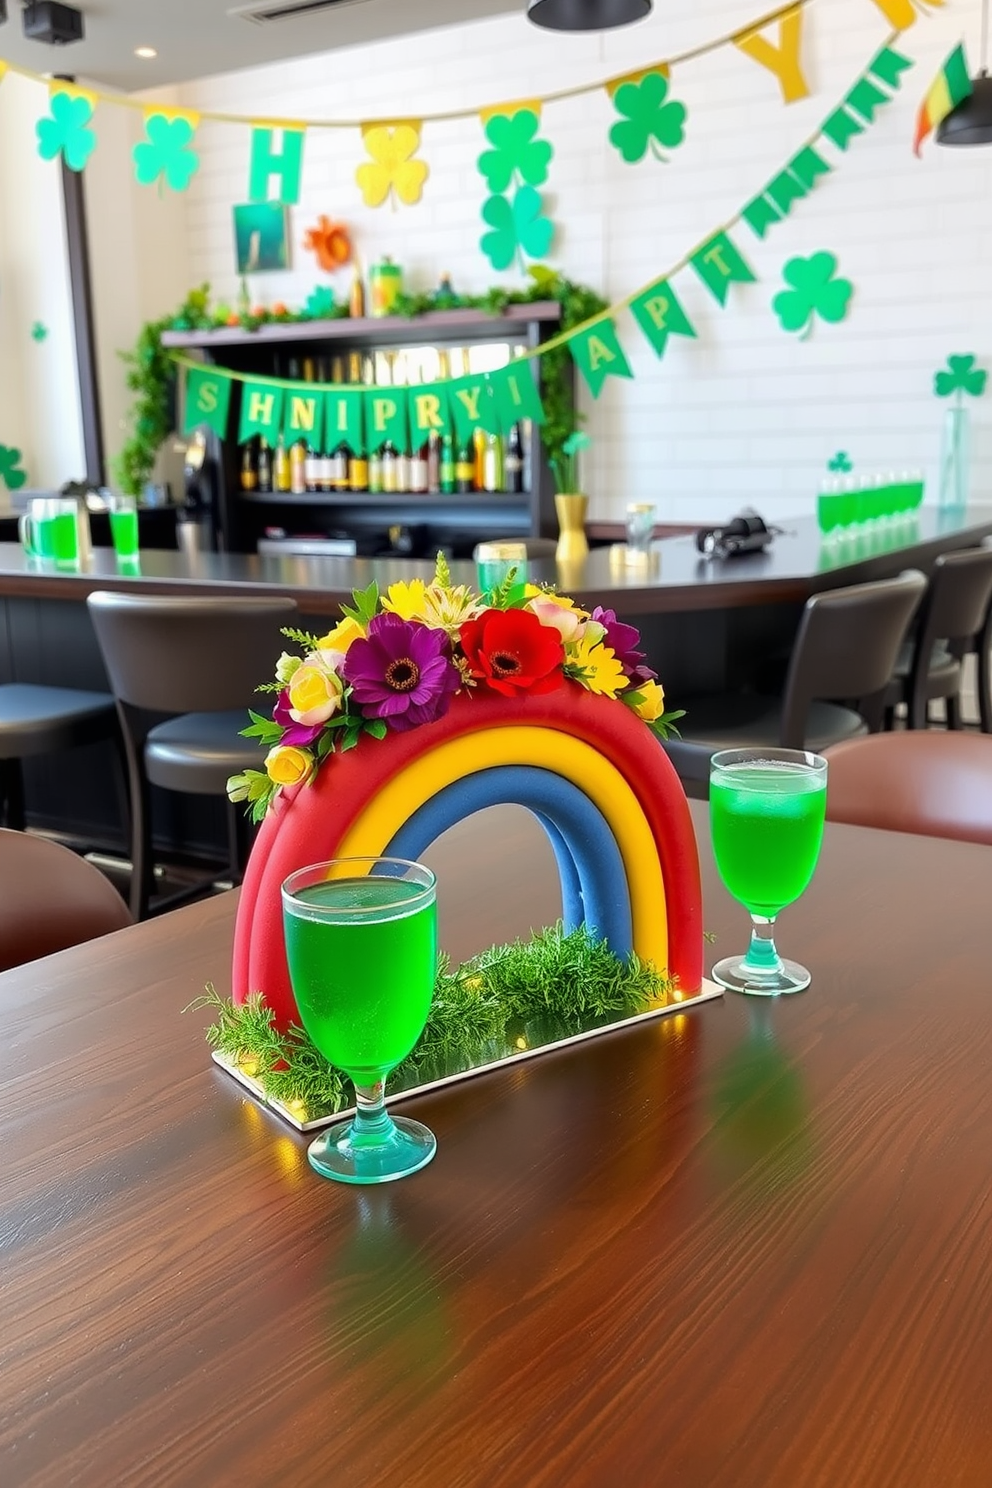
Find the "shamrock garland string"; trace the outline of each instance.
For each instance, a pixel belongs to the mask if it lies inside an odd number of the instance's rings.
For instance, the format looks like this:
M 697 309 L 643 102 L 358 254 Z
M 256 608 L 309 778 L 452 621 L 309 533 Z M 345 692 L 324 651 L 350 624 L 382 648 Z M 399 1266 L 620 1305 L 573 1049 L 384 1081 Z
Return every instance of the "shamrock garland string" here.
M 554 234 L 554 224 L 543 212 L 543 200 L 537 188 L 546 182 L 553 149 L 550 142 L 536 138 L 540 120 L 533 109 L 523 108 L 510 115 L 496 114 L 485 123 L 485 136 L 492 147 L 478 156 L 478 167 L 491 192 L 481 211 L 483 221 L 493 230 L 482 235 L 480 249 L 496 270 L 507 269 L 516 259 L 523 268 L 524 256 L 534 259 L 544 258 L 550 248 Z M 513 198 L 507 194 L 514 186 Z
M 834 254 L 822 251 L 807 258 L 796 257 L 788 261 L 783 268 L 783 277 L 789 287 L 774 297 L 772 307 L 784 331 L 798 334 L 801 340 L 810 334 L 817 316 L 830 323 L 838 323 L 846 317 L 853 288 L 851 281 L 835 277 L 839 262 Z
M 37 121 L 36 128 L 39 155 L 46 160 L 52 160 L 61 155 L 67 167 L 75 172 L 82 172 L 97 143 L 95 131 L 89 127 L 94 111 L 90 98 L 58 91 L 50 98 L 50 116 Z
M 613 95 L 614 106 L 622 117 L 609 130 L 609 140 L 627 163 L 635 163 L 641 160 L 649 150 L 655 159 L 667 163 L 667 157 L 659 147 L 675 148 L 683 142 L 688 111 L 685 105 L 675 100 L 666 101 L 669 85 L 666 76 L 660 71 L 647 73 L 642 79 L 621 84 Z

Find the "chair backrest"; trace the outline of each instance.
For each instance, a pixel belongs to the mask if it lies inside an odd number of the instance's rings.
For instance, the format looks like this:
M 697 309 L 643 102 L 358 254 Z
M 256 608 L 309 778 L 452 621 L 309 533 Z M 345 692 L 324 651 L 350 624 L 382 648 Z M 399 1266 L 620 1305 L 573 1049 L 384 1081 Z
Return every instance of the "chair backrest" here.
M 223 712 L 250 707 L 260 683 L 271 678 L 285 642 L 279 631 L 298 613 L 296 603 L 288 598 L 175 598 L 96 591 L 88 595 L 89 610 L 114 694 L 120 701 L 136 708 L 162 713 Z
M 947 641 L 958 656 L 967 650 L 986 619 L 992 597 L 992 547 L 983 546 L 944 553 L 936 558 L 919 618 L 917 651 L 923 664 L 928 663 L 933 641 Z
M 783 701 L 781 742 L 784 747 L 803 748 L 809 707 L 813 700 L 867 700 L 879 697 L 891 679 L 905 633 L 927 587 L 923 573 L 909 569 L 898 577 L 826 591 L 811 596 L 806 603 L 789 664 Z
M 907 730 L 863 736 L 837 745 L 827 751 L 828 766 L 827 817 L 834 821 L 992 845 L 992 737 L 959 731 Z
M 119 893 L 95 865 L 52 840 L 5 828 L 0 830 L 0 951 L 0 970 L 6 970 L 133 924 L 132 916 Z

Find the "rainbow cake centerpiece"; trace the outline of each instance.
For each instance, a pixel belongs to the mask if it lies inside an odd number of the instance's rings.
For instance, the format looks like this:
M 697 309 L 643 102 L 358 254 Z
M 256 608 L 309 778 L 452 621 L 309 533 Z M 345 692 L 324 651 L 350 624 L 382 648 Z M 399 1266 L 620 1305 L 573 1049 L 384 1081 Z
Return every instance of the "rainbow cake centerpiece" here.
M 265 1094 L 309 1118 L 346 1105 L 348 1094 L 332 1071 L 329 1084 L 286 1073 L 313 1064 L 291 989 L 283 936 L 280 885 L 297 868 L 332 857 L 419 857 L 446 829 L 484 807 L 511 802 L 531 809 L 548 834 L 560 875 L 563 921 L 525 944 L 488 949 L 455 972 L 441 964 L 430 1022 L 419 1047 L 390 1083 L 403 1089 L 533 1047 L 697 997 L 703 984 L 701 897 L 696 844 L 685 794 L 660 742 L 681 714 L 665 711 L 664 691 L 641 651 L 638 632 L 607 609 L 586 610 L 551 589 L 516 582 L 513 572 L 486 595 L 454 583 L 440 555 L 434 576 L 356 592 L 335 628 L 321 637 L 286 631 L 298 652 L 281 656 L 275 679 L 261 688 L 275 696 L 271 717 L 253 711 L 247 732 L 265 749 L 264 768 L 231 778 L 229 796 L 245 803 L 261 826 L 247 866 L 236 923 L 232 997 L 208 1035 L 226 1062 L 262 1079 Z

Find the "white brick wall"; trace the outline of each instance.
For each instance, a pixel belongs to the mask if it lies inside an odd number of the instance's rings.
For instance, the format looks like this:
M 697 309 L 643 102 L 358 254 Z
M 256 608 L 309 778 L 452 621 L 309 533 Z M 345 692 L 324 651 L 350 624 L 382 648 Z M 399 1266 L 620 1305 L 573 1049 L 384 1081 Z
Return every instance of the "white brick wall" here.
M 992 248 L 992 149 L 948 150 L 929 144 L 920 162 L 910 152 L 915 111 L 943 58 L 963 35 L 974 72 L 978 65 L 979 0 L 954 0 L 904 33 L 897 46 L 917 62 L 894 100 L 843 156 L 827 144 L 823 152 L 838 168 L 761 243 L 743 226 L 733 236 L 759 276 L 759 283 L 735 288 L 722 311 L 689 270 L 673 281 L 700 339 L 674 338 L 660 364 L 626 312 L 617 321 L 636 380 L 610 380 L 597 403 L 585 397 L 594 445 L 583 475 L 595 516 L 620 516 L 628 500 L 656 500 L 662 520 L 720 520 L 748 501 L 778 519 L 811 510 L 820 474 L 836 449 L 847 448 L 861 472 L 925 468 L 934 500 L 942 406 L 932 395 L 932 375 L 949 353 L 972 351 L 992 369 L 992 299 L 987 268 Z M 731 47 L 675 70 L 672 92 L 690 106 L 687 139 L 668 164 L 625 165 L 607 141 L 613 109 L 602 91 L 546 106 L 542 132 L 556 147 L 547 190 L 561 232 L 549 261 L 618 301 L 659 275 L 748 201 L 827 117 L 888 35 L 888 25 L 871 0 L 813 0 L 807 11 L 805 56 L 812 97 L 784 108 L 773 76 Z M 602 35 L 551 36 L 529 25 L 522 13 L 208 80 L 177 90 L 186 106 L 257 114 L 348 117 L 409 116 L 540 94 L 621 73 L 739 27 L 762 9 L 750 0 L 664 0 L 645 24 Z M 257 299 L 300 304 L 322 276 L 300 242 L 320 212 L 348 221 L 364 263 L 392 252 L 416 289 L 431 287 L 446 269 L 459 289 L 480 291 L 498 279 L 478 249 L 485 185 L 474 164 L 485 140 L 472 120 L 426 126 L 422 152 L 432 168 L 421 207 L 365 209 L 353 176 L 362 155 L 358 134 L 312 130 L 306 144 L 302 202 L 293 211 L 293 269 L 252 281 Z M 209 280 L 217 297 L 236 296 L 231 208 L 247 190 L 249 135 L 245 129 L 205 124 L 199 133 L 203 164 L 186 202 L 189 283 Z M 831 249 L 856 288 L 850 315 L 840 326 L 819 325 L 806 342 L 783 334 L 769 307 L 788 257 Z M 974 492 L 992 495 L 992 394 L 973 403 Z M 344 270 L 333 282 L 346 295 L 350 276 Z

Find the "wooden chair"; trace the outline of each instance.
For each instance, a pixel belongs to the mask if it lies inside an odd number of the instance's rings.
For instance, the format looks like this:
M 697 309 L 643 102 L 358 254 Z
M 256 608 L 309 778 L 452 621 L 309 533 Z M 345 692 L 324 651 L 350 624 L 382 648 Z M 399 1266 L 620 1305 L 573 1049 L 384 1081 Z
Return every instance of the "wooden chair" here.
M 899 731 L 848 740 L 828 750 L 827 818 L 831 820 L 890 830 L 992 845 L 992 738 L 983 734 L 935 730 Z
M 261 768 L 264 756 L 255 740 L 240 736 L 249 722 L 248 708 L 259 703 L 256 688 L 272 677 L 283 643 L 280 628 L 291 623 L 298 609 L 289 598 L 174 598 L 94 591 L 87 602 L 116 701 L 127 756 L 131 804 L 131 912 L 137 920 L 147 916 L 153 881 L 150 787 L 225 798 L 227 778 L 248 768 Z M 248 841 L 243 808 L 228 806 L 230 849 L 223 876 L 239 880 Z M 201 891 L 219 876 L 216 872 L 197 885 L 158 905 L 157 909 Z
M 897 577 L 814 594 L 807 600 L 790 659 L 782 698 L 742 692 L 680 701 L 687 715 L 678 725 L 682 738 L 667 740 L 664 745 L 689 795 L 707 796 L 711 755 L 723 749 L 775 746 L 821 752 L 831 745 L 881 725 L 881 704 L 910 622 L 927 586 L 923 574 L 912 569 Z
M 133 924 L 132 916 L 119 893 L 95 865 L 54 841 L 25 832 L 0 828 L 0 972 Z

